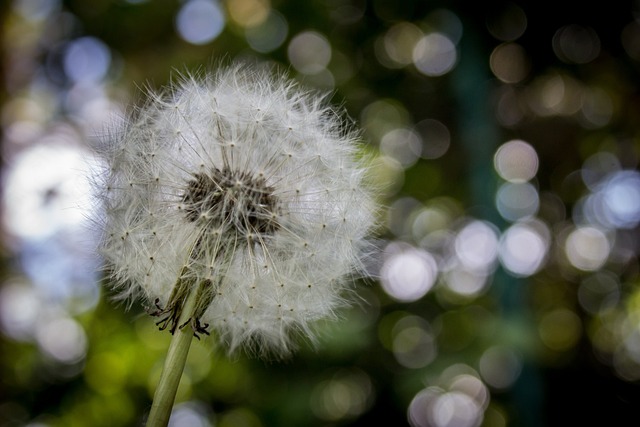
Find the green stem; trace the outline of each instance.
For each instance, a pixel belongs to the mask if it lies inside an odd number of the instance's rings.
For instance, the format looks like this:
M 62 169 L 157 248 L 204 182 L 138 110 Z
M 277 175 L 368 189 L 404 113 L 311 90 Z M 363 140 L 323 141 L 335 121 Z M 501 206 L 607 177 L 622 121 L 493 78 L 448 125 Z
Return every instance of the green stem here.
M 163 427 L 167 426 L 175 399 L 177 390 L 184 368 L 194 332 L 191 322 L 197 303 L 200 292 L 200 286 L 196 286 L 190 292 L 184 304 L 175 330 L 172 337 L 163 369 L 154 397 L 151 409 L 146 426 L 149 427 Z

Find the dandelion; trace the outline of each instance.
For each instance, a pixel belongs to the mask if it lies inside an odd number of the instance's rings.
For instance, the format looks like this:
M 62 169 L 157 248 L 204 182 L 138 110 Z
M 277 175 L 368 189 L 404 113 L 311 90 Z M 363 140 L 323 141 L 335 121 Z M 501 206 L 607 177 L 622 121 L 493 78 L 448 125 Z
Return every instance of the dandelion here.
M 104 235 L 101 247 L 113 283 L 122 299 L 142 299 L 156 317 L 158 326 L 174 334 L 166 364 L 171 359 L 174 346 L 185 359 L 191 337 L 213 332 L 230 352 L 243 348 L 260 352 L 286 354 L 293 348 L 291 337 L 297 333 L 312 338 L 312 323 L 334 315 L 336 309 L 346 304 L 351 280 L 361 269 L 360 260 L 366 248 L 366 237 L 374 221 L 374 202 L 363 180 L 367 169 L 358 154 L 358 136 L 320 95 L 305 91 L 281 75 L 247 66 L 231 66 L 205 76 L 185 76 L 164 94 L 151 93 L 149 101 L 130 118 L 104 151 L 108 167 L 99 188 L 106 215 L 102 225 Z M 177 335 L 187 344 L 174 345 Z

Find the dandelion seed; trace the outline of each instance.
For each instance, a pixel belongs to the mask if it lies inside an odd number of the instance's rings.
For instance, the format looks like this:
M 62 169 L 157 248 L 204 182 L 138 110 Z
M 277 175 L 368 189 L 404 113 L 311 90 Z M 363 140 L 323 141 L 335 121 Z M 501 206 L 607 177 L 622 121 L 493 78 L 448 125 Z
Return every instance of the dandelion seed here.
M 157 317 L 158 326 L 173 333 L 186 325 L 179 323 L 188 296 L 197 291 L 198 297 L 187 319 L 197 337 L 210 329 L 231 352 L 240 347 L 285 354 L 292 349 L 292 335 L 299 333 L 312 338 L 311 325 L 316 320 L 333 316 L 335 310 L 348 302 L 345 296 L 353 276 L 360 271 L 360 260 L 366 248 L 365 239 L 374 222 L 374 206 L 370 190 L 362 183 L 366 170 L 358 155 L 357 134 L 345 127 L 342 118 L 318 95 L 305 91 L 281 75 L 245 66 L 232 66 L 203 77 L 184 76 L 179 83 L 162 94 L 151 93 L 149 102 L 136 111 L 104 151 L 107 165 L 100 186 L 104 211 L 102 251 L 114 283 L 122 298 L 142 299 Z

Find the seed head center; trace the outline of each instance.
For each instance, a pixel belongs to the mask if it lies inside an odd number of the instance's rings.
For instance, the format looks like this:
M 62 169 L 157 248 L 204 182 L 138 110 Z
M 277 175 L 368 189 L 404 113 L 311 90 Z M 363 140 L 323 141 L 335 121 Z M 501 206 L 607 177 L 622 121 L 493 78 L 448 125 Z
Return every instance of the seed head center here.
M 194 173 L 192 179 L 188 181 L 182 195 L 182 201 L 185 207 L 187 221 L 200 223 L 204 226 L 216 229 L 221 228 L 226 231 L 244 236 L 265 235 L 271 234 L 279 228 L 276 220 L 278 211 L 278 198 L 273 194 L 274 189 L 267 184 L 263 177 L 254 177 L 245 171 L 234 171 L 228 168 L 219 169 L 214 167 L 207 173 Z

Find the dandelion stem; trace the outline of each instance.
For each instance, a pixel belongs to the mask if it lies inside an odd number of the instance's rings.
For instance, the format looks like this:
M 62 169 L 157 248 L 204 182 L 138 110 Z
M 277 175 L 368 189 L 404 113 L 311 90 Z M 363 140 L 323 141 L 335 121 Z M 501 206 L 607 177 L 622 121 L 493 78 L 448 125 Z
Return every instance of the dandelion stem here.
M 185 301 L 177 324 L 178 326 L 174 332 L 172 337 L 163 369 L 154 397 L 151 409 L 146 426 L 149 427 L 162 427 L 167 426 L 175 399 L 177 390 L 184 368 L 192 339 L 196 331 L 193 329 L 195 324 L 193 317 L 202 284 L 199 286 L 193 287 Z

